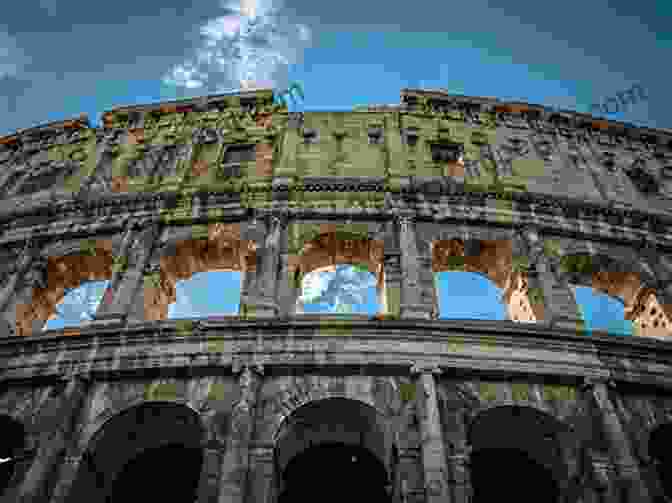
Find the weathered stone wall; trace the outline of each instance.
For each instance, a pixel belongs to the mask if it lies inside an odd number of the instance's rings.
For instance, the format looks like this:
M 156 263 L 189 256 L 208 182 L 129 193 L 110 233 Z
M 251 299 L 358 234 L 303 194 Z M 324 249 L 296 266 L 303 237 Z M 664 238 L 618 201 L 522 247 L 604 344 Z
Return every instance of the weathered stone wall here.
M 672 153 L 669 135 L 535 107 L 403 90 L 404 107 L 364 112 L 315 112 L 295 115 L 273 106 L 268 91 L 145 107 L 129 107 L 106 114 L 104 128 L 94 131 L 83 121 L 69 121 L 0 139 L 0 330 L 0 414 L 24 429 L 1 455 L 12 458 L 12 476 L 0 501 L 41 502 L 102 501 L 125 464 L 144 451 L 173 441 L 202 453 L 196 492 L 202 503 L 278 503 L 289 487 L 282 470 L 315 442 L 362 443 L 385 469 L 387 494 L 393 503 L 466 503 L 484 483 L 482 471 L 492 450 L 519 449 L 550 473 L 561 502 L 655 502 L 663 498 L 666 460 L 650 443 L 670 423 L 672 278 L 668 177 Z M 300 278 L 314 269 L 341 263 L 357 263 L 376 275 L 382 308 L 376 317 L 296 314 Z M 199 272 L 221 268 L 241 271 L 241 312 L 226 319 L 166 320 L 177 282 Z M 440 320 L 434 273 L 455 270 L 481 273 L 500 289 L 510 320 Z M 586 332 L 570 285 L 589 286 L 620 299 L 636 328 L 633 338 Z M 111 282 L 92 324 L 44 333 L 39 331 L 68 287 L 105 278 Z

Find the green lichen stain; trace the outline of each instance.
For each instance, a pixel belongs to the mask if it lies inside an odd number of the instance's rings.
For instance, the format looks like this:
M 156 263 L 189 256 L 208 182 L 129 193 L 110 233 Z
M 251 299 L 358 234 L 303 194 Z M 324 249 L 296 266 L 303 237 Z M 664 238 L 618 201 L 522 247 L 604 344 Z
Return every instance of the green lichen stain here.
M 223 400 L 226 396 L 227 392 L 227 386 L 223 383 L 212 383 L 209 389 L 207 397 L 207 401 L 219 401 Z
M 529 385 L 525 383 L 513 383 L 511 386 L 512 396 L 513 400 L 517 402 L 520 401 L 527 401 L 529 398 Z
M 544 399 L 547 401 L 574 401 L 576 398 L 576 389 L 570 386 L 548 385 L 544 385 L 543 390 Z
M 207 343 L 207 351 L 211 353 L 220 353 L 225 352 L 226 347 L 225 342 L 224 340 L 209 340 Z
M 400 399 L 404 402 L 409 402 L 415 400 L 416 390 L 416 383 L 408 383 L 400 382 L 399 385 L 399 393 Z
M 178 320 L 176 323 L 176 334 L 183 336 L 190 336 L 193 332 L 193 328 L 195 324 L 192 320 Z
M 478 385 L 478 394 L 481 399 L 487 402 L 493 401 L 497 399 L 497 386 L 495 383 L 479 382 Z
M 163 383 L 155 382 L 148 385 L 145 391 L 145 400 L 173 400 L 177 398 L 178 394 L 176 383 Z

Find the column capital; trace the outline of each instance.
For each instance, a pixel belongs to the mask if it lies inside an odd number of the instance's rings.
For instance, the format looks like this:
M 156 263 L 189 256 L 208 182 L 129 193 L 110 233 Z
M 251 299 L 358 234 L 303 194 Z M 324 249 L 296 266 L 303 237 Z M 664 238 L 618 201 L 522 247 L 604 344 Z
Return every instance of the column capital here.
M 410 367 L 410 371 L 412 375 L 423 374 L 441 375 L 443 371 L 437 364 L 418 362 L 409 362 Z
M 238 375 L 239 378 L 243 378 L 245 376 L 252 376 L 253 372 L 258 376 L 264 376 L 264 368 L 263 364 L 259 363 L 250 363 L 242 362 L 238 359 L 234 359 L 232 365 L 232 372 Z
M 591 391 L 597 386 L 602 384 L 609 388 L 616 388 L 616 383 L 612 378 L 608 376 L 585 376 L 582 381 L 579 388 L 583 391 L 587 390 Z

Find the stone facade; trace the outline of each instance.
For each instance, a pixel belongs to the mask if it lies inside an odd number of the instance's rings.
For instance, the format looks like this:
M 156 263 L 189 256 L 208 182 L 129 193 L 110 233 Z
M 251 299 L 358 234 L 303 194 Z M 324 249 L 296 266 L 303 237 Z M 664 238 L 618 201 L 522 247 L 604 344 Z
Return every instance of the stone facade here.
M 399 106 L 371 107 L 354 111 L 293 114 L 273 104 L 273 91 L 263 90 L 155 105 L 118 108 L 104 115 L 104 128 L 91 129 L 84 118 L 43 126 L 0 139 L 0 383 L 0 421 L 6 434 L 0 446 L 0 502 L 127 502 L 130 498 L 218 503 L 284 503 L 314 499 L 419 503 L 463 503 L 520 498 L 569 503 L 657 503 L 672 499 L 672 458 L 664 446 L 672 440 L 672 226 L 672 135 L 532 105 L 404 89 Z M 382 311 L 375 316 L 302 314 L 296 309 L 301 278 L 313 270 L 338 264 L 360 264 L 376 276 Z M 241 272 L 241 309 L 237 316 L 186 320 L 166 319 L 177 281 L 217 268 Z M 508 321 L 440 320 L 434 273 L 453 269 L 480 273 L 501 289 Z M 586 330 L 570 285 L 587 285 L 621 300 L 634 327 L 633 338 Z M 93 322 L 72 329 L 40 331 L 67 289 L 100 278 L 111 281 Z

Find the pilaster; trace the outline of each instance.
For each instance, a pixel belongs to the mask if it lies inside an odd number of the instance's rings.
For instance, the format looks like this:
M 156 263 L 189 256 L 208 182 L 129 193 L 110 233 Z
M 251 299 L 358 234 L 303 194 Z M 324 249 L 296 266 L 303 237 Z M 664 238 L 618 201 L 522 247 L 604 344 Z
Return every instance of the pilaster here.
M 411 215 L 401 214 L 395 215 L 399 233 L 401 271 L 402 273 L 400 315 L 403 318 L 410 318 L 431 319 L 433 306 L 423 304 L 421 292 L 419 256 L 413 218 Z
M 608 388 L 614 386 L 613 382 L 603 379 L 585 378 L 583 390 L 589 394 L 593 406 L 598 414 L 604 432 L 610 447 L 613 463 L 617 469 L 618 477 L 625 487 L 628 495 L 625 503 L 647 503 L 652 501 L 647 488 L 642 479 L 638 463 L 632 453 L 630 445 L 612 401 L 609 397 Z
M 217 501 L 219 488 L 219 480 L 221 461 L 223 454 L 223 449 L 213 448 L 208 445 L 203 445 L 203 465 L 198 487 L 198 494 L 197 503 L 212 503 Z
M 253 368 L 245 365 L 241 367 L 233 369 L 234 373 L 239 373 L 238 379 L 240 390 L 240 399 L 233 409 L 231 417 L 231 427 L 230 442 L 223 457 L 220 478 L 219 503 L 242 503 L 246 498 L 246 494 L 250 489 L 250 445 L 254 424 L 254 416 L 257 399 L 257 395 L 263 374 L 263 367 L 259 365 Z
M 26 273 L 35 267 L 44 269 L 47 264 L 43 261 L 37 260 L 36 253 L 31 241 L 27 241 L 22 252 L 19 255 L 16 262 L 10 265 L 8 277 L 2 285 L 0 292 L 0 313 L 5 320 L 7 324 L 0 327 L 0 337 L 11 336 L 12 327 L 16 322 L 16 316 L 15 309 L 10 310 L 11 307 L 15 307 L 17 303 L 17 297 L 23 297 L 22 301 L 30 300 L 32 296 L 32 288 L 30 292 L 21 292 L 25 289 L 27 276 L 32 276 Z M 45 280 L 43 273 L 40 278 Z M 6 330 L 9 333 L 3 333 L 2 330 Z M 24 295 L 27 293 L 31 295 Z
M 96 321 L 101 324 L 123 322 L 127 319 L 131 321 L 145 321 L 144 304 L 145 287 L 144 282 L 145 273 L 149 265 L 149 260 L 160 233 L 161 225 L 159 221 L 142 221 L 133 225 L 139 232 L 134 238 L 128 249 L 128 265 L 126 270 L 118 281 L 118 286 L 113 296 L 112 301 L 103 313 L 96 317 Z
M 246 270 L 245 284 L 241 293 L 241 303 L 248 316 L 258 318 L 272 318 L 277 316 L 280 310 L 277 297 L 278 285 L 278 272 L 280 267 L 282 243 L 287 240 L 287 228 L 288 218 L 286 213 L 259 213 L 260 218 L 255 218 L 253 225 L 255 234 L 262 234 L 260 240 L 263 244 L 257 248 L 255 271 Z
M 75 417 L 83 406 L 89 383 L 87 378 L 80 376 L 74 376 L 68 378 L 64 393 L 62 405 L 56 415 L 60 421 L 55 431 L 47 438 L 42 441 L 38 447 L 36 456 L 26 475 L 18 493 L 17 501 L 23 503 L 34 503 L 46 501 L 52 488 L 49 485 L 49 477 L 56 470 L 67 447 L 67 440 L 71 435 L 76 422 Z
M 446 462 L 445 448 L 439 413 L 435 379 L 434 375 L 440 374 L 441 370 L 434 366 L 424 366 L 414 364 L 411 368 L 411 373 L 417 376 L 417 382 L 416 403 L 421 435 L 422 460 L 424 468 L 426 503 L 445 503 L 451 501 L 447 485 L 447 478 L 448 472 Z
M 543 320 L 552 326 L 583 331 L 584 323 L 571 288 L 560 272 L 560 258 L 554 255 L 547 254 L 544 248 L 543 236 L 539 235 L 535 229 L 522 229 L 513 239 L 523 241 L 513 248 L 523 250 L 529 258 L 530 264 L 527 272 L 528 286 L 528 291 L 541 293 L 543 305 Z

